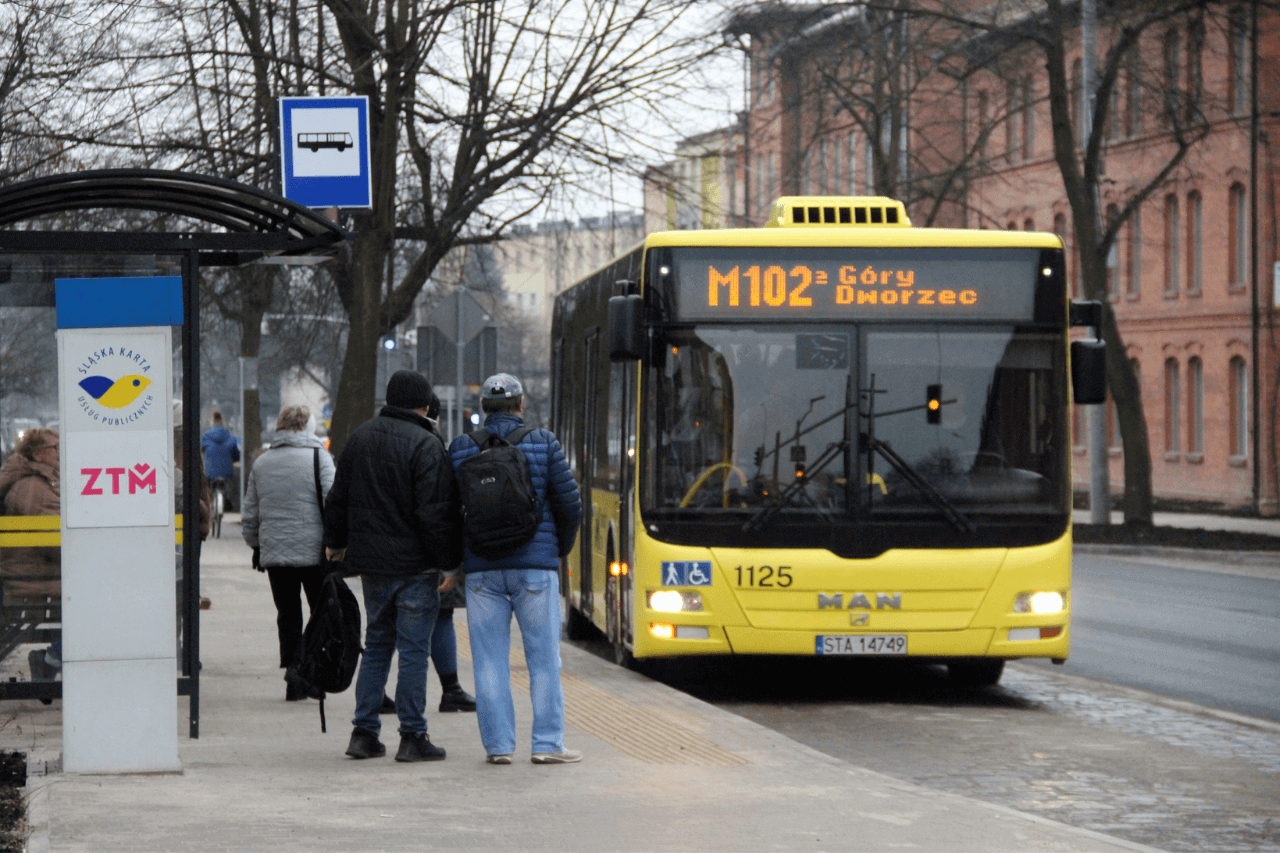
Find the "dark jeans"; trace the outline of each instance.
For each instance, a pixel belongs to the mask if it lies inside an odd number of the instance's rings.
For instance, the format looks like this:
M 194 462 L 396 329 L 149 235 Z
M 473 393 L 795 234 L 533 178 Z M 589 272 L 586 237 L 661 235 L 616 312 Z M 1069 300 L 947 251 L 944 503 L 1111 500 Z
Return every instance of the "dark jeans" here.
M 456 635 L 452 619 L 454 607 L 440 607 L 431 642 L 431 660 L 439 676 L 455 675 L 458 669 L 457 660 L 457 644 Z
M 393 654 L 398 652 L 399 660 L 395 698 L 400 734 L 425 734 L 428 726 L 425 718 L 426 674 L 432 637 L 439 608 L 439 598 L 434 574 L 424 574 L 406 578 L 388 578 L 366 575 L 361 577 L 367 624 L 364 650 L 356 683 L 356 706 L 353 725 L 377 735 L 381 731 L 380 712 Z
M 294 662 L 300 642 L 305 622 L 305 616 L 301 606 L 300 595 L 304 590 L 308 603 L 307 616 L 320 597 L 324 574 L 320 565 L 303 567 L 266 567 L 277 614 L 277 623 L 281 668 L 286 668 Z

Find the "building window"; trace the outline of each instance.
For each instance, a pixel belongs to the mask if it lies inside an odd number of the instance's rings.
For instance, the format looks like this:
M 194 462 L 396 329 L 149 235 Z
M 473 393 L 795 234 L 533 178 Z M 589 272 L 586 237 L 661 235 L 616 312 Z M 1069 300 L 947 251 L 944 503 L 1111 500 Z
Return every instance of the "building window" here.
M 1193 356 L 1188 362 L 1187 388 L 1188 392 L 1187 409 L 1187 440 L 1186 444 L 1188 452 L 1198 454 L 1203 453 L 1203 369 L 1201 359 Z
M 990 152 L 989 145 L 990 130 L 989 109 L 989 96 L 987 90 L 983 89 L 977 93 L 977 125 L 978 137 L 977 144 L 979 167 L 984 169 L 988 166 Z
M 1142 131 L 1143 86 L 1142 75 L 1143 71 L 1141 57 L 1139 53 L 1135 51 L 1131 56 L 1126 80 L 1127 84 L 1126 112 L 1125 129 L 1128 136 L 1136 136 Z
M 1187 197 L 1187 233 L 1186 244 L 1187 266 L 1186 270 L 1187 280 L 1187 289 L 1189 293 L 1198 295 L 1202 289 L 1202 200 L 1199 191 L 1191 191 Z
M 1179 364 L 1175 358 L 1168 358 L 1165 363 L 1165 453 L 1175 454 L 1179 452 L 1181 447 L 1179 433 L 1181 412 L 1180 397 L 1180 377 Z
M 1005 128 L 1005 160 L 1011 164 L 1017 162 L 1017 158 L 1019 139 L 1017 128 L 1018 109 L 1020 88 L 1017 81 L 1007 81 L 1006 86 L 1006 102 L 1007 106 Z
M 1164 54 L 1166 79 L 1165 83 L 1166 89 L 1165 104 L 1166 120 L 1170 127 L 1178 126 L 1180 116 L 1179 101 L 1179 84 L 1181 64 L 1179 36 L 1176 29 L 1171 28 L 1166 34 L 1164 44 Z
M 850 132 L 847 137 L 846 177 L 848 192 L 851 195 L 857 195 L 856 176 L 856 154 L 857 148 L 856 133 Z
M 1084 450 L 1087 437 L 1085 429 L 1083 425 L 1082 407 L 1077 405 L 1071 405 L 1071 429 L 1072 437 L 1071 441 L 1073 449 Z
M 1022 159 L 1026 161 L 1031 160 L 1034 154 L 1035 116 L 1035 93 L 1033 76 L 1028 75 L 1022 79 L 1021 104 L 1021 113 Z
M 1069 98 L 1069 112 L 1073 128 L 1080 128 L 1079 110 L 1081 105 L 1083 78 L 1081 58 L 1076 58 L 1072 65 Z
M 1245 200 L 1245 189 L 1242 184 L 1236 183 L 1231 186 L 1229 193 L 1228 232 L 1228 249 L 1230 253 L 1228 268 L 1229 273 L 1228 286 L 1233 289 L 1244 289 L 1246 282 L 1246 265 L 1247 253 L 1246 240 L 1247 216 Z
M 1117 451 L 1121 449 L 1121 444 L 1118 426 L 1118 418 L 1116 406 L 1114 399 L 1108 391 L 1107 398 L 1106 411 L 1107 443 L 1108 449 L 1112 451 Z
M 1249 385 L 1245 362 L 1243 358 L 1235 355 L 1229 363 L 1230 422 L 1229 426 L 1230 456 L 1242 458 L 1248 456 L 1248 393 Z
M 833 162 L 831 172 L 832 194 L 837 195 L 843 194 L 841 181 L 842 169 L 842 156 L 843 146 L 840 140 L 835 140 L 832 146 Z
M 1141 291 L 1141 278 L 1142 260 L 1141 256 L 1142 240 L 1140 209 L 1134 208 L 1127 226 L 1127 248 L 1126 261 L 1128 269 L 1126 278 L 1127 288 L 1127 296 L 1132 299 L 1138 298 Z
M 827 162 L 827 140 L 824 138 L 819 141 L 818 150 L 817 177 L 820 193 L 824 195 L 829 193 Z
M 1202 109 L 1203 103 L 1203 47 L 1205 36 L 1204 20 L 1195 17 L 1188 26 L 1187 49 L 1187 81 L 1188 101 L 1187 105 L 1189 121 L 1203 121 Z
M 1106 259 L 1106 292 L 1109 298 L 1113 298 L 1118 294 L 1117 286 L 1119 254 L 1117 242 L 1113 240 Z M 1108 228 L 1112 227 L 1119 214 L 1117 206 L 1113 204 L 1106 208 L 1106 224 Z
M 1166 297 L 1176 296 L 1180 287 L 1180 250 L 1179 246 L 1180 234 L 1178 201 L 1176 195 L 1170 194 L 1165 197 L 1164 210 L 1164 286 Z
M 1248 47 L 1248 29 L 1242 10 L 1236 10 L 1231 13 L 1228 29 L 1228 110 L 1231 115 L 1239 115 L 1245 112 L 1247 105 L 1247 85 L 1249 64 Z
M 867 195 L 875 195 L 876 191 L 874 167 L 874 153 L 873 142 L 870 136 L 867 137 L 865 149 L 865 163 L 864 193 Z

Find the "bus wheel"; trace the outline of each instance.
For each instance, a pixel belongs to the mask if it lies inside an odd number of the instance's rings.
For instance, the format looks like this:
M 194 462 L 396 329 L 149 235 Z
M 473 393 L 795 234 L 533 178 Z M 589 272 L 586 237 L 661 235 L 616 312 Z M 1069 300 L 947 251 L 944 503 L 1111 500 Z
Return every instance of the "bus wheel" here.
M 1004 659 L 974 659 L 970 660 L 952 662 L 947 664 L 949 678 L 953 684 L 962 687 L 988 687 L 996 685 L 1002 676 L 1004 665 Z

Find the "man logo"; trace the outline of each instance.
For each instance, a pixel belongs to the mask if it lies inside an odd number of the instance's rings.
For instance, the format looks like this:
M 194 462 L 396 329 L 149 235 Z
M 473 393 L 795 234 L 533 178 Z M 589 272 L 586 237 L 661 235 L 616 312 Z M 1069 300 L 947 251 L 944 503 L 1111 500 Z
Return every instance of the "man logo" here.
M 844 604 L 844 593 L 830 594 L 818 593 L 818 610 L 831 608 L 840 609 L 862 609 L 869 610 L 873 609 L 867 593 L 850 593 L 848 604 Z M 886 608 L 900 610 L 902 603 L 902 593 L 875 593 L 876 604 L 874 609 L 881 610 Z

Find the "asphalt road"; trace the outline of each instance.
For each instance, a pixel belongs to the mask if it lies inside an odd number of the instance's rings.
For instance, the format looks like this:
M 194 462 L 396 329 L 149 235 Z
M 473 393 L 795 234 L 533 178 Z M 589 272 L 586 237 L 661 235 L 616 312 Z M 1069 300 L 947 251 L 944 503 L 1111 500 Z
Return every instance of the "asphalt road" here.
M 1275 795 L 1280 774 L 1280 723 L 1280 694 L 1280 568 L 1264 554 L 1224 562 L 1210 555 L 1172 559 L 1077 552 L 1075 563 L 1072 655 L 1064 666 L 1029 660 L 1009 665 L 998 687 L 966 691 L 950 683 L 943 668 L 895 659 L 725 658 L 686 661 L 646 668 L 653 677 L 847 762 L 930 787 L 951 791 L 1170 851 L 1280 851 L 1280 808 Z M 612 654 L 605 643 L 579 643 L 606 657 Z
M 1212 557 L 1160 557 L 1079 553 L 1075 554 L 1072 599 L 1072 639 L 1070 659 L 1058 671 L 1149 691 L 1158 695 L 1198 703 L 1213 708 L 1280 722 L 1280 555 L 1260 555 L 1244 565 L 1214 562 Z

